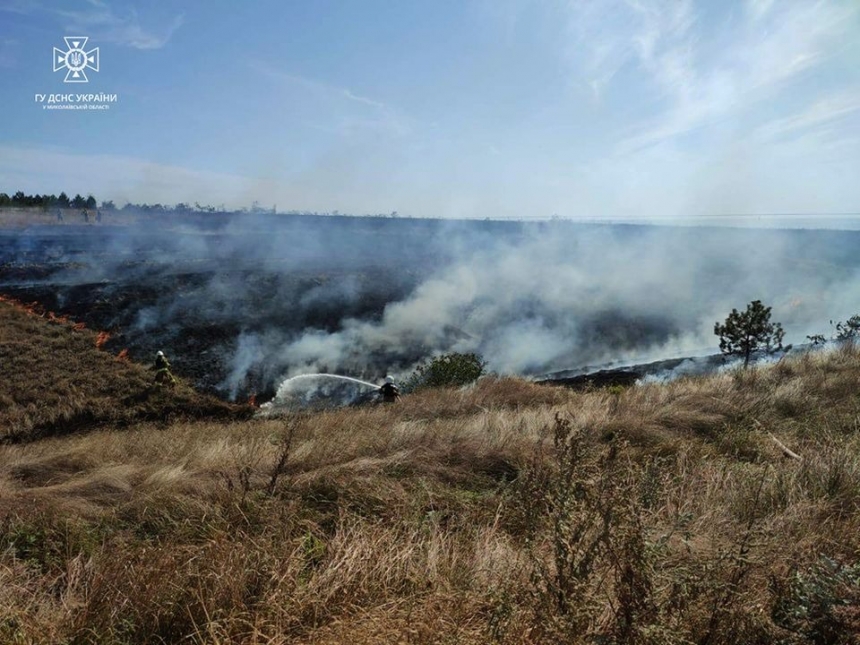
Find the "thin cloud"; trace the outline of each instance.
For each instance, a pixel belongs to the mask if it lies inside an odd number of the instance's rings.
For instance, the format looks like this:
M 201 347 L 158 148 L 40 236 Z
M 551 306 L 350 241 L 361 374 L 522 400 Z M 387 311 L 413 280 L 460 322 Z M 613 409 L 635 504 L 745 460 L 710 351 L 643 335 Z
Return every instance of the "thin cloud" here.
M 836 52 L 841 35 L 845 34 L 857 9 L 832 2 L 800 3 L 776 3 L 766 0 L 749 3 L 745 12 L 727 17 L 729 29 L 719 33 L 726 40 L 717 42 L 705 36 L 715 33 L 712 24 L 705 24 L 692 2 L 647 3 L 636 0 L 606 0 L 593 3 L 572 2 L 570 6 L 571 32 L 579 61 L 576 65 L 584 83 L 592 87 L 597 96 L 615 80 L 618 72 L 626 66 L 639 72 L 639 78 L 650 84 L 658 111 L 656 115 L 636 126 L 618 142 L 619 153 L 628 153 L 740 115 L 753 105 L 781 91 L 784 86 L 825 62 Z
M 852 93 L 841 93 L 828 96 L 816 101 L 800 112 L 788 117 L 775 119 L 757 128 L 755 134 L 757 139 L 764 140 L 770 140 L 788 136 L 795 133 L 830 126 L 834 123 L 860 111 L 860 90 Z
M 348 89 L 344 89 L 343 92 L 346 97 L 351 100 L 381 109 L 385 108 L 384 104 L 362 96 L 357 95 L 352 92 Z
M 178 15 L 162 28 L 143 27 L 136 9 L 130 8 L 123 16 L 102 0 L 85 0 L 91 8 L 80 10 L 63 10 L 48 6 L 38 0 L 5 0 L 0 7 L 0 12 L 28 15 L 39 13 L 44 13 L 64 24 L 64 28 L 69 31 L 86 31 L 88 36 L 101 41 L 114 43 L 138 49 L 159 49 L 167 44 L 175 32 L 184 22 L 184 15 Z
M 0 183 L 19 186 L 22 190 L 36 192 L 70 190 L 84 194 L 91 192 L 102 199 L 142 201 L 167 204 L 182 202 L 190 203 L 202 199 L 215 203 L 236 204 L 238 199 L 255 183 L 254 179 L 238 175 L 203 171 L 179 166 L 157 163 L 129 156 L 94 154 L 80 154 L 57 149 L 0 145 Z
M 310 95 L 315 96 L 323 108 L 316 116 L 318 123 L 308 124 L 312 128 L 341 135 L 349 136 L 368 131 L 391 134 L 397 136 L 405 136 L 413 131 L 415 123 L 385 103 L 355 92 L 348 88 L 342 87 L 275 68 L 263 61 L 253 60 L 247 64 L 255 71 L 291 89 L 298 88 Z
M 744 8 L 752 21 L 758 21 L 767 15 L 771 10 L 774 4 L 774 0 L 747 0 L 744 5 Z
M 258 61 L 252 61 L 250 64 L 253 69 L 273 79 L 300 85 L 308 89 L 315 90 L 333 96 L 342 97 L 355 102 L 382 110 L 386 109 L 386 104 L 361 95 L 356 94 L 349 89 L 336 86 L 320 81 L 277 69 Z
M 94 38 L 106 42 L 110 42 L 142 50 L 159 49 L 165 46 L 184 22 L 183 14 L 175 16 L 168 25 L 155 29 L 142 26 L 136 10 L 130 9 L 126 15 L 120 15 L 105 3 L 100 0 L 87 0 L 93 9 L 82 11 L 56 11 L 57 15 L 64 20 L 66 29 L 74 31 L 85 31 Z

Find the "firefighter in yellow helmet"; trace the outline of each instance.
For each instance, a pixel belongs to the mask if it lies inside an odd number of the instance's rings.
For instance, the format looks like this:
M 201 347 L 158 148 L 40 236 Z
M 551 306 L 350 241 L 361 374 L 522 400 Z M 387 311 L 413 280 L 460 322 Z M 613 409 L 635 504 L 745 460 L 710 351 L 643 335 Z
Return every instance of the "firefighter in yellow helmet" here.
M 155 372 L 155 383 L 163 385 L 175 385 L 176 381 L 170 370 L 170 364 L 163 352 L 164 351 L 157 351 L 154 366 Z

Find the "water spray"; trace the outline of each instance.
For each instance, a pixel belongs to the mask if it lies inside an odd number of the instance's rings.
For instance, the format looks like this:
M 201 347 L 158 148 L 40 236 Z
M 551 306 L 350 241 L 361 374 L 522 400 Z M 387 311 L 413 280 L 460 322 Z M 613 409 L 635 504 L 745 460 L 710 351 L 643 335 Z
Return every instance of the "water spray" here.
M 278 392 L 290 383 L 304 379 L 311 379 L 323 377 L 338 379 L 368 386 L 375 389 L 379 389 L 379 386 L 362 380 L 340 375 L 325 373 L 313 373 L 300 375 L 287 379 L 280 384 L 278 388 Z
M 275 398 L 261 406 L 261 415 L 267 416 L 281 412 L 299 409 L 314 409 L 338 407 L 352 404 L 366 398 L 369 393 L 368 388 L 374 392 L 379 389 L 379 385 L 351 377 L 325 373 L 302 374 L 286 379 L 278 386 Z

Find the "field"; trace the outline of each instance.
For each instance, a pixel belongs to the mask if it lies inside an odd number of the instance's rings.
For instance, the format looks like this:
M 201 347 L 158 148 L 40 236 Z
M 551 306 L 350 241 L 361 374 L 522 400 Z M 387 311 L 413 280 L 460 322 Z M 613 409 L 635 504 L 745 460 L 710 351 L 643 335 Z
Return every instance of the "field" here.
M 771 366 L 655 385 L 570 391 L 513 378 L 486 378 L 466 390 L 438 389 L 403 397 L 398 404 L 267 419 L 248 418 L 252 410 L 204 397 L 181 382 L 174 390 L 156 387 L 146 367 L 123 361 L 98 343 L 98 334 L 0 301 L 0 417 L 4 431 L 0 454 L 0 643 L 700 643 L 856 643 L 860 637 L 860 451 L 860 352 L 851 346 L 787 359 Z
M 0 229 L 0 293 L 110 333 L 104 348 L 115 354 L 125 349 L 132 360 L 148 364 L 159 349 L 168 352 L 175 370 L 194 388 L 232 401 L 269 400 L 286 374 L 334 372 L 376 382 L 389 373 L 408 378 L 417 360 L 452 351 L 481 353 L 495 372 L 537 377 L 590 374 L 600 369 L 717 353 L 713 322 L 755 298 L 771 306 L 794 344 L 809 334 L 828 333 L 828 320 L 843 320 L 856 313 L 855 278 L 860 267 L 860 231 L 756 230 L 584 224 L 569 222 L 457 221 L 398 218 L 210 213 L 139 215 L 106 211 L 101 222 L 83 223 L 70 212 L 62 224 L 49 222 L 49 214 L 33 212 L 28 227 Z

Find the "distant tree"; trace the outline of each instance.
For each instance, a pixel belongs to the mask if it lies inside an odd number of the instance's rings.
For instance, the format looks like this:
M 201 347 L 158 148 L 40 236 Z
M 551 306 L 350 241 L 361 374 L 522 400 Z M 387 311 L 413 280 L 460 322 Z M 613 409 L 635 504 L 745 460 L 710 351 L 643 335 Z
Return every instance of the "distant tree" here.
M 12 198 L 12 203 L 17 206 L 25 206 L 27 201 L 27 196 L 21 191 L 17 191 Z
M 812 335 L 807 335 L 806 337 L 810 342 L 814 346 L 825 343 L 827 338 L 822 334 L 816 334 Z
M 76 194 L 74 198 L 71 203 L 72 207 L 77 208 L 81 208 L 81 209 L 86 207 L 86 201 L 80 194 Z
M 65 192 L 61 192 L 57 199 L 57 206 L 61 208 L 70 208 L 70 202 L 69 198 Z
M 116 206 L 112 200 L 108 200 L 106 201 L 102 201 L 100 207 L 102 210 L 111 211 L 116 210 Z
M 97 202 L 94 196 L 90 194 L 87 198 L 85 202 L 85 204 L 86 208 L 91 209 L 95 209 L 97 205 Z
M 835 339 L 838 341 L 854 341 L 860 334 L 860 315 L 854 315 L 844 322 L 837 322 L 835 326 L 836 328 L 836 332 Z M 830 324 L 834 324 L 832 320 Z
M 0 193 L 0 207 L 7 207 L 11 205 L 12 201 L 11 197 L 5 193 Z
M 763 351 L 770 353 L 783 349 L 782 342 L 784 335 L 784 331 L 780 323 L 770 323 L 771 307 L 765 307 L 759 299 L 750 303 L 743 313 L 734 308 L 723 324 L 715 322 L 714 333 L 720 337 L 720 351 L 726 355 L 736 355 L 744 357 L 744 367 L 748 366 L 752 354 L 757 351 Z M 787 346 L 786 351 L 791 348 Z

